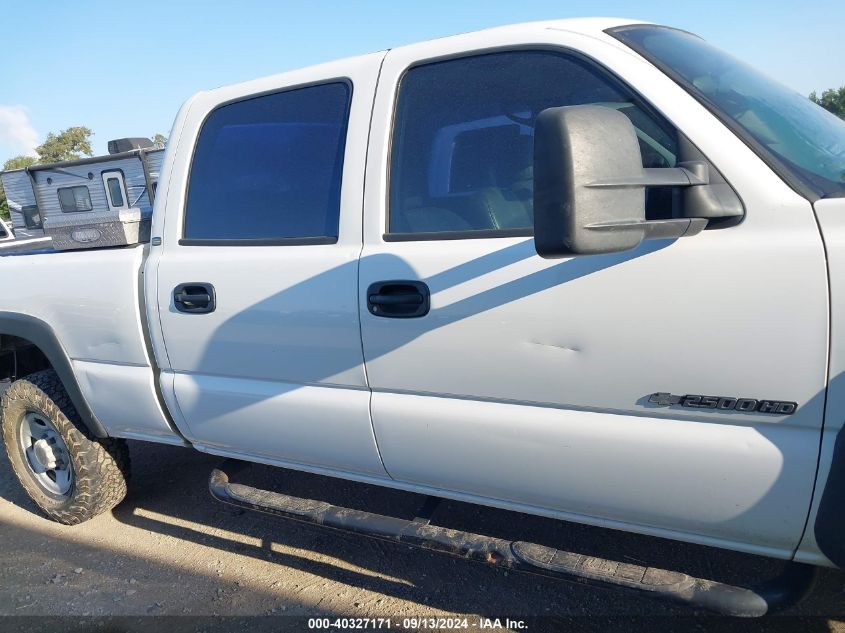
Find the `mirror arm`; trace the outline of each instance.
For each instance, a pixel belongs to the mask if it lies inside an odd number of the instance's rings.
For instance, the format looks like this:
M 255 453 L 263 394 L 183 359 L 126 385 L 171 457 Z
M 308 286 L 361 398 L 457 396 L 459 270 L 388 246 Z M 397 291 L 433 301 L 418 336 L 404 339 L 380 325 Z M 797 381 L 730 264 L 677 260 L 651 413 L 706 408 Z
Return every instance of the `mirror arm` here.
M 695 235 L 704 230 L 709 222 L 707 218 L 682 218 L 681 219 L 645 220 L 622 221 L 616 222 L 595 223 L 584 226 L 589 230 L 606 231 L 618 231 L 641 226 L 644 231 L 643 239 L 672 239 Z
M 603 188 L 657 186 L 686 186 L 705 185 L 709 184 L 709 176 L 705 163 L 684 163 L 691 168 L 696 170 L 698 174 L 686 167 L 662 168 L 643 168 L 640 174 L 634 174 L 610 180 L 594 181 L 584 186 L 594 188 Z M 703 170 L 699 165 L 704 166 Z
M 717 178 L 711 181 L 710 174 L 710 166 L 705 161 L 689 161 L 680 163 L 675 168 L 642 168 L 639 173 L 588 183 L 584 187 L 603 189 L 668 186 L 685 188 L 683 210 L 682 214 L 687 218 L 707 219 L 713 222 L 712 226 L 730 226 L 741 220 L 745 212 L 741 202 L 731 187 Z M 682 225 L 670 230 L 667 226 L 663 225 L 653 229 L 658 238 L 650 237 L 649 221 L 642 225 L 647 228 L 644 239 L 658 239 L 664 237 L 677 237 L 676 231 L 682 231 L 681 235 L 693 235 L 699 231 L 692 226 L 684 233 Z

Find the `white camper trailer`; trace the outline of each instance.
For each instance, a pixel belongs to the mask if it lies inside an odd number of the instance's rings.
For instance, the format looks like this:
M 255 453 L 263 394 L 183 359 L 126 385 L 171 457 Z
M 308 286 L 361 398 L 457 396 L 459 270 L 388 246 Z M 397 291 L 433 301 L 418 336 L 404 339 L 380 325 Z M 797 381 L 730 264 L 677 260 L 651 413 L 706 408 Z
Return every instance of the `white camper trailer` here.
M 109 155 L 44 165 L 33 165 L 23 170 L 9 171 L 1 175 L 18 237 L 18 226 L 29 237 L 45 236 L 51 239 L 52 249 L 63 250 L 123 245 L 147 241 L 155 191 L 164 150 L 153 146 L 148 139 L 131 138 L 109 142 Z
M 28 168 L 46 235 L 52 238 L 54 249 L 61 250 L 121 245 L 147 241 L 154 197 L 154 184 L 147 165 L 150 154 L 160 155 L 163 150 L 150 147 L 139 147 L 141 139 L 127 139 L 125 144 L 121 146 L 122 141 L 113 141 L 108 146 L 113 153 L 107 156 Z M 160 163 L 159 155 L 155 162 Z

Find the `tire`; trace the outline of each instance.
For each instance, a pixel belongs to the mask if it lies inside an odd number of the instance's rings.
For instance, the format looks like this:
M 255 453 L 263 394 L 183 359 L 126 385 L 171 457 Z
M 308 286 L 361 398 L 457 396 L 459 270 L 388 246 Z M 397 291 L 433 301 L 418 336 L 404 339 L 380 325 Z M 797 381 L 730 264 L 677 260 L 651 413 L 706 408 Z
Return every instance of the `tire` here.
M 7 454 L 13 470 L 25 491 L 43 513 L 53 520 L 68 525 L 79 524 L 113 508 L 125 497 L 130 470 L 128 447 L 123 439 L 94 437 L 82 422 L 55 371 L 45 370 L 15 381 L 0 400 L 0 423 Z M 35 441 L 36 434 L 44 439 Z M 47 470 L 51 464 L 54 470 Z

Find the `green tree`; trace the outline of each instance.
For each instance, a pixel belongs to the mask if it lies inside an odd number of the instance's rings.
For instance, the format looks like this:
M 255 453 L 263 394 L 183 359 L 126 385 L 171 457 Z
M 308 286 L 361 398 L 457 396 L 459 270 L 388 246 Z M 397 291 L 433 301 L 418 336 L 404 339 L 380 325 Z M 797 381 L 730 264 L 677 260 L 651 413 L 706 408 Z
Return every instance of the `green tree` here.
M 156 133 L 152 138 L 153 145 L 156 147 L 162 148 L 166 147 L 167 142 L 169 138 L 160 133 Z
M 824 91 L 819 98 L 814 90 L 809 96 L 810 100 L 826 109 L 841 118 L 845 119 L 845 85 L 837 89 L 829 89 Z
M 57 134 L 49 133 L 45 141 L 35 149 L 39 156 L 38 163 L 52 163 L 77 159 L 83 156 L 93 156 L 90 138 L 93 134 L 90 128 L 82 126 L 66 128 Z
M 4 163 L 2 171 L 14 170 L 15 169 L 22 169 L 36 163 L 37 159 L 35 157 L 27 155 L 20 155 L 9 159 Z
M 20 155 L 9 159 L 4 163 L 2 171 L 24 168 L 35 163 L 36 157 Z M 10 221 L 10 214 L 5 192 L 0 184 L 0 218 Z

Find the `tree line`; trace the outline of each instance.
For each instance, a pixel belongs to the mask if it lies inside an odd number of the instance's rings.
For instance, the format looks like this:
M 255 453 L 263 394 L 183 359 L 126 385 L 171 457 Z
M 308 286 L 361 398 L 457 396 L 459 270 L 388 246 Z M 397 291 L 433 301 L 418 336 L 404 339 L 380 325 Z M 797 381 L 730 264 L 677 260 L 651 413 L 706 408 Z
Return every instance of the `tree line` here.
M 837 89 L 829 89 L 824 91 L 819 97 L 814 90 L 809 96 L 810 100 L 843 119 L 845 119 L 845 85 Z

